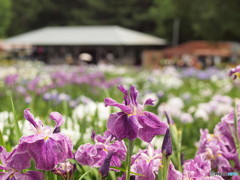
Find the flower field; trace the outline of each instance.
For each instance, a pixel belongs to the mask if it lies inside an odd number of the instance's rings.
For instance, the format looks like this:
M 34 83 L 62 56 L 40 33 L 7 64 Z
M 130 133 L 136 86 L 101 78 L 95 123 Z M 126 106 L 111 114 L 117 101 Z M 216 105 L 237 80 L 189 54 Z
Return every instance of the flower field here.
M 1 170 L 0 179 L 24 179 L 37 180 L 47 179 L 52 180 L 63 179 L 68 180 L 75 179 L 90 180 L 94 179 L 123 180 L 166 180 L 198 180 L 239 179 L 240 169 L 240 127 L 238 123 L 240 111 L 239 100 L 239 91 L 240 81 L 232 78 L 239 76 L 240 67 L 233 69 L 214 69 L 198 70 L 193 68 L 179 69 L 172 67 L 166 67 L 160 70 L 146 70 L 139 68 L 118 67 L 109 65 L 89 66 L 45 65 L 39 62 L 24 62 L 19 61 L 10 65 L 6 64 L 0 66 L 0 145 Z M 222 176 L 214 176 L 213 173 L 222 173 Z

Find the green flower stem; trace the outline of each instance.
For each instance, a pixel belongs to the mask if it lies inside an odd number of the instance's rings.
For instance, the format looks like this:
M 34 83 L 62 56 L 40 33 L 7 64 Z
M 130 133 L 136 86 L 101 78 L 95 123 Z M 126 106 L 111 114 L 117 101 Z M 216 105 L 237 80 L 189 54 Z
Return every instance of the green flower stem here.
M 180 131 L 178 131 L 179 136 L 177 137 L 179 137 L 178 142 L 177 149 L 178 163 L 178 169 L 181 173 L 182 172 L 182 168 L 181 155 L 181 146 L 182 136 L 182 132 Z
M 162 164 L 159 168 L 158 173 L 158 180 L 163 180 L 163 168 Z M 163 161 L 162 162 L 163 164 Z
M 134 141 L 129 140 L 127 154 L 127 163 L 126 176 L 126 180 L 130 180 L 130 174 L 131 162 L 131 158 L 133 150 L 134 145 Z
M 162 164 L 159 169 L 158 174 L 158 180 L 167 180 L 168 176 L 168 172 L 170 161 L 170 156 L 167 157 L 163 152 L 162 160 Z
M 101 174 L 99 172 L 98 180 L 103 180 L 103 178 Z
M 170 162 L 170 156 L 166 157 L 167 156 L 163 156 L 163 169 L 162 167 L 163 171 L 163 180 L 167 180 L 168 175 L 168 171 Z

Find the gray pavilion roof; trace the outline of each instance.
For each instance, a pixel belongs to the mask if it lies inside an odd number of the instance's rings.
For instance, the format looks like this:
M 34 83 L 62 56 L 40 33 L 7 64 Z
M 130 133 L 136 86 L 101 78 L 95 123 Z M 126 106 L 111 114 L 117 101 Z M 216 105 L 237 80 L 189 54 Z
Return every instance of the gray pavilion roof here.
M 8 38 L 5 42 L 13 44 L 19 44 L 42 45 L 90 45 L 88 46 L 95 45 L 166 45 L 166 40 L 150 35 L 136 31 L 117 26 L 71 26 L 69 27 L 49 27 L 43 28 Z

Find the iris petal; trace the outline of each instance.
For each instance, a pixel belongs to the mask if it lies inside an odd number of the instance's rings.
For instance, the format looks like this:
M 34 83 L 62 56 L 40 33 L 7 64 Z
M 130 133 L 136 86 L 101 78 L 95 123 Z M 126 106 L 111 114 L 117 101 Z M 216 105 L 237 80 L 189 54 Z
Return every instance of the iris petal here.
M 24 110 L 24 118 L 30 122 L 37 130 L 38 126 L 35 120 L 34 121 L 34 117 L 32 113 L 31 113 L 29 108 L 28 108 Z
M 63 118 L 61 114 L 57 112 L 54 112 L 50 113 L 50 118 L 56 122 L 55 129 L 54 128 L 54 133 L 56 133 L 60 132 L 60 127 L 64 122 Z
M 144 104 L 144 106 L 147 105 L 154 105 L 154 101 L 156 100 L 154 100 L 150 98 L 146 100 Z
M 138 105 L 137 100 L 138 92 L 135 87 L 135 86 L 132 85 L 130 88 L 130 94 L 131 100 L 133 105 L 136 106 Z
M 114 106 L 119 108 L 124 112 L 127 114 L 132 114 L 133 113 L 132 108 L 123 104 L 118 103 L 114 100 L 111 98 L 105 98 L 104 103 L 105 101 L 105 105 L 106 107 L 109 106 Z
M 129 105 L 130 103 L 129 95 L 128 94 L 128 90 L 123 87 L 123 85 L 119 85 L 121 86 L 118 86 L 118 88 L 124 95 L 124 97 L 125 105 Z

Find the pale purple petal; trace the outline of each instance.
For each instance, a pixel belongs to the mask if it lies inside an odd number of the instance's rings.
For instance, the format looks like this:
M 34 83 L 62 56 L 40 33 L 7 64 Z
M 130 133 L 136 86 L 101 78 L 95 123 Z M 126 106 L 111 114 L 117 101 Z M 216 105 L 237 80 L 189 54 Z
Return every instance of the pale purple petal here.
M 162 123 L 166 124 L 167 127 L 167 124 L 163 122 L 161 122 L 161 121 L 158 116 L 157 116 L 154 114 L 150 112 L 147 112 L 147 111 L 143 113 L 143 115 L 138 116 L 139 123 L 143 126 L 147 126 L 146 125 L 153 128 L 158 128 L 163 125 L 162 124 Z
M 143 127 L 139 124 L 137 117 L 138 116 L 133 115 L 131 116 L 129 116 L 128 121 L 129 125 L 128 123 L 129 128 L 130 126 L 129 131 L 129 137 L 127 137 L 131 140 L 135 140 L 133 139 L 137 138 L 137 136 L 139 128 Z
M 129 95 L 128 94 L 128 90 L 123 87 L 123 85 L 119 85 L 121 86 L 118 86 L 118 88 L 124 95 L 124 97 L 125 105 L 129 105 L 130 103 Z
M 133 84 L 131 87 L 130 85 L 130 94 L 131 100 L 133 104 L 133 105 L 137 106 L 138 105 L 137 100 L 138 92 Z
M 236 79 L 238 77 L 234 74 L 236 73 L 239 73 L 240 71 L 240 66 L 239 65 L 234 68 L 230 69 L 229 73 L 229 77 L 230 76 L 234 75 L 233 79 Z
M 56 126 L 54 127 L 58 127 L 61 126 L 64 122 L 62 115 L 58 112 L 51 112 L 50 114 L 50 118 L 56 122 Z
M 0 169 L 8 171 L 9 172 L 1 172 L 0 179 L 8 179 L 10 175 L 11 175 L 17 170 L 22 171 L 20 170 L 26 169 L 30 167 L 30 158 L 27 152 L 27 149 L 26 144 L 18 144 L 20 145 L 16 146 L 12 152 L 6 152 L 6 150 L 2 147 L 0 148 L 1 150 L 0 156 L 2 164 L 1 166 L 0 164 Z M 13 178 L 11 179 L 17 179 L 14 174 Z M 14 170 L 14 171 L 12 170 L 13 168 Z
M 200 133 L 201 135 L 199 143 L 198 151 L 197 154 L 200 154 L 205 152 L 206 146 L 209 141 L 207 137 L 207 135 L 209 135 L 208 129 L 205 130 L 201 129 L 200 128 Z
M 44 139 L 46 136 L 46 134 L 35 134 L 37 135 L 23 136 L 20 140 L 21 143 L 25 142 L 26 143 L 33 143 L 40 140 Z
M 210 160 L 205 159 L 205 155 L 204 154 L 200 154 L 196 156 L 195 155 L 194 159 L 187 161 L 184 164 L 184 177 L 186 177 L 194 179 L 203 179 L 205 177 L 210 175 L 211 168 L 211 164 Z
M 154 136 L 158 135 L 162 135 L 166 133 L 166 132 L 169 127 L 166 123 L 160 121 L 158 125 L 159 126 L 152 128 L 154 127 L 149 126 L 146 124 L 142 123 L 139 121 L 141 123 L 142 127 L 142 128 L 139 129 L 139 133 L 138 134 L 139 138 L 146 142 L 151 142 L 151 140 L 152 140 Z
M 35 120 L 34 121 L 34 117 L 32 113 L 31 113 L 29 108 L 28 108 L 24 110 L 24 118 L 30 122 L 37 130 L 38 126 Z
M 64 134 L 60 133 L 56 133 L 58 134 L 53 134 L 49 136 L 51 139 L 57 142 L 62 144 L 62 149 L 64 153 L 65 156 L 69 159 L 73 158 L 73 154 L 72 152 L 73 146 L 72 142 L 70 138 Z
M 0 153 L 4 152 L 5 150 L 6 149 L 2 146 L 0 146 Z
M 87 165 L 93 167 L 100 167 L 102 164 L 104 160 L 107 155 L 107 152 L 103 150 L 104 148 L 104 146 L 100 148 L 100 147 L 97 148 L 96 146 L 88 143 L 89 144 L 82 145 L 80 146 L 75 154 L 75 158 L 78 163 L 82 165 Z
M 170 163 L 168 173 L 168 180 L 182 180 L 183 178 L 183 176 L 181 172 L 177 171 L 172 163 Z
M 110 98 L 105 98 L 104 103 L 105 101 L 105 105 L 106 107 L 109 106 L 114 106 L 119 108 L 124 112 L 128 114 L 132 114 L 133 110 L 132 112 L 132 108 L 123 104 L 118 103 L 114 100 Z
M 234 170 L 231 166 L 228 160 L 224 157 L 220 155 L 217 157 L 217 162 L 218 160 L 217 165 L 218 172 L 233 172 Z
M 36 171 L 28 171 L 25 173 L 20 173 L 18 172 L 14 173 L 14 178 L 15 176 L 16 180 L 44 180 L 44 176 L 42 172 Z
M 167 129 L 167 127 L 161 128 L 152 128 L 147 126 L 139 129 L 138 137 L 142 140 L 149 143 L 152 141 L 153 137 L 157 135 L 161 135 L 165 134 L 165 133 Z
M 49 137 L 49 139 L 45 140 L 41 140 L 34 143 L 28 145 L 28 151 L 29 155 L 33 158 L 36 164 L 36 168 L 38 169 L 45 170 L 52 170 L 56 164 L 63 162 L 68 158 L 66 152 L 65 143 L 64 139 L 63 141 L 56 141 Z
M 6 171 L 10 169 L 7 167 L 2 166 L 4 165 L 0 165 L 0 170 L 6 170 Z
M 87 144 L 79 146 L 79 147 L 76 152 L 75 154 L 75 158 L 78 163 L 82 165 L 86 165 L 91 166 L 94 164 L 94 160 L 93 157 L 97 155 L 97 150 L 98 149 L 94 148 L 94 145 L 87 143 Z
M 130 126 L 129 128 L 128 123 L 128 116 L 126 114 L 122 114 L 116 118 L 113 125 L 113 129 L 112 130 L 109 128 L 115 137 L 119 140 L 125 139 L 125 138 L 129 137 Z
M 9 176 L 15 172 L 12 170 L 8 172 L 0 172 L 0 180 L 9 180 Z M 14 180 L 13 178 L 12 180 Z M 11 180 L 11 179 L 10 178 L 10 180 Z
M 119 140 L 121 140 L 125 138 L 129 138 L 131 140 L 135 139 L 137 137 L 138 129 L 142 126 L 138 123 L 137 118 L 135 115 L 129 116 L 122 112 L 118 112 L 120 113 L 115 113 L 110 115 L 107 125 L 107 127 L 114 136 Z
M 10 153 L 11 152 L 7 152 L 3 146 L 0 146 L 0 159 L 3 165 L 4 166 L 0 169 L 3 169 L 6 165 L 6 160 Z
M 8 153 L 8 155 L 6 159 L 5 160 L 5 164 L 6 166 L 17 170 L 21 170 L 26 169 L 30 167 L 30 159 L 31 159 L 29 155 L 28 156 L 27 148 L 27 144 L 25 143 L 20 143 L 15 147 L 11 153 Z
M 144 106 L 147 105 L 154 105 L 154 101 L 157 101 L 155 100 L 154 100 L 150 98 L 146 100 L 144 104 Z
M 131 116 L 125 115 L 123 114 L 116 119 L 114 123 L 114 134 L 118 140 L 121 140 L 127 138 L 131 140 L 133 140 L 137 138 L 138 128 L 139 130 L 139 124 L 135 116 Z
M 107 123 L 107 127 L 110 132 L 115 136 L 115 125 L 114 125 L 116 120 L 121 116 L 123 116 L 126 114 L 122 112 L 117 112 L 119 113 L 114 113 L 110 114 L 110 116 Z

